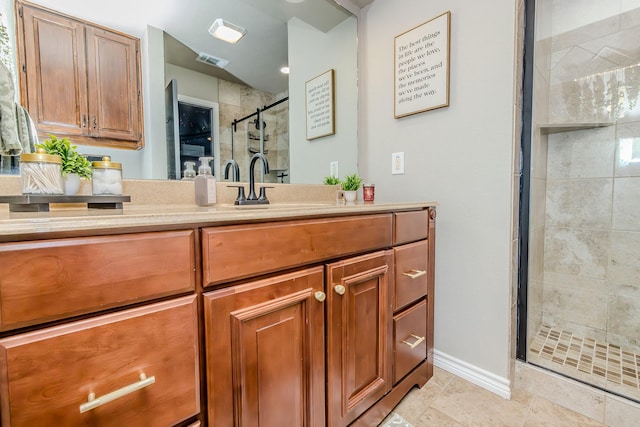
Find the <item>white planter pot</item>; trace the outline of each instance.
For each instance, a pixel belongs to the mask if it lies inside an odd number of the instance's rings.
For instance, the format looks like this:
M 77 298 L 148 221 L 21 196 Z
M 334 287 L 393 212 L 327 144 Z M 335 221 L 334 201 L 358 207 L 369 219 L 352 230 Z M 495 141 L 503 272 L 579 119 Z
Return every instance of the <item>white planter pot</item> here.
M 356 200 L 357 192 L 358 191 L 344 191 L 344 197 L 346 202 L 353 202 Z
M 64 184 L 64 195 L 74 195 L 78 193 L 80 186 L 80 175 L 73 173 L 64 176 L 63 180 Z

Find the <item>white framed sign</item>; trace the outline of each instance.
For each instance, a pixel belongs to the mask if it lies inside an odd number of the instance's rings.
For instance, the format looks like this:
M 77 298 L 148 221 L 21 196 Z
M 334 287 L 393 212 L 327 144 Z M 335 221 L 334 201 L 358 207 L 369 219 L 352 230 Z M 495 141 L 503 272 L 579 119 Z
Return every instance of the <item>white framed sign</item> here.
M 306 102 L 306 136 L 307 140 L 311 140 L 329 135 L 335 134 L 334 92 L 334 70 L 330 69 L 324 73 L 306 82 L 305 86 Z
M 450 29 L 451 11 L 446 12 L 426 22 L 395 37 L 394 50 L 395 59 L 394 63 L 395 69 L 394 89 L 395 119 L 418 113 L 449 106 L 449 71 Z

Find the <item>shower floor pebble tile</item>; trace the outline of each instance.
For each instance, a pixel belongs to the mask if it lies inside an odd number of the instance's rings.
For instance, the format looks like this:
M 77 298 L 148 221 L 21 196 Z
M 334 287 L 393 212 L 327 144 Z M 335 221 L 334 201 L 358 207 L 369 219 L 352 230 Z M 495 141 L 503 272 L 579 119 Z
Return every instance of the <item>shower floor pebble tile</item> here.
M 471 426 L 504 427 L 532 427 L 536 426 L 561 427 L 569 426 L 594 427 L 605 425 L 522 390 L 513 390 L 511 400 L 503 399 L 495 394 L 441 369 L 435 368 L 433 378 L 421 389 L 414 388 L 382 423 L 379 427 L 425 427 L 429 426 L 448 427 Z
M 635 400 L 640 400 L 640 355 L 614 344 L 605 344 L 592 339 L 573 336 L 570 332 L 557 330 L 548 325 L 542 325 L 531 346 L 528 361 L 568 376 L 606 389 Z

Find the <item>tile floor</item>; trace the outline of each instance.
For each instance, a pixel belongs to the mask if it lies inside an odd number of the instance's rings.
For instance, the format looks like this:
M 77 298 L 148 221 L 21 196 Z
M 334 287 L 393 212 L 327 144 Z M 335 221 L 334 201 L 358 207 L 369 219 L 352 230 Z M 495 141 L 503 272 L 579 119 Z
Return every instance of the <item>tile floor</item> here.
M 570 332 L 554 328 L 548 325 L 543 325 L 535 337 L 531 346 L 528 359 L 531 362 L 549 369 L 620 394 L 636 400 L 640 400 L 640 353 L 617 345 L 598 342 L 591 338 L 583 338 L 574 335 Z
M 381 425 L 381 427 L 417 427 L 428 426 L 447 427 L 451 426 L 524 427 L 540 426 L 559 427 L 575 426 L 580 427 L 601 426 L 605 425 L 522 390 L 513 390 L 511 400 L 504 399 L 499 396 L 439 368 L 435 368 L 433 378 L 421 389 L 414 388 L 400 403 Z

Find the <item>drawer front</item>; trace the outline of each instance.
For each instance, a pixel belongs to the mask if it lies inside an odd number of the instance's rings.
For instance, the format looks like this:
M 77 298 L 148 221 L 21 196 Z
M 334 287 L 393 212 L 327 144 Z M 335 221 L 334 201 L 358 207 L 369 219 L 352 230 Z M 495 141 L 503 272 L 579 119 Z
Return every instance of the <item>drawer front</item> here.
M 0 245 L 0 264 L 4 272 L 0 277 L 0 331 L 82 313 L 86 313 L 131 302 L 193 290 L 195 286 L 194 230 L 177 231 L 130 234 L 111 236 L 46 240 L 4 244 Z
M 422 361 L 426 359 L 427 353 L 427 302 L 424 300 L 418 304 L 402 312 L 394 317 L 394 384 L 399 381 Z
M 187 296 L 182 298 L 63 325 L 0 340 L 2 371 L 0 379 L 2 426 L 26 426 L 169 426 L 199 413 L 198 346 L 196 296 Z M 81 405 L 87 402 L 90 392 L 98 399 L 108 397 L 114 392 L 123 391 L 132 384 L 140 388 L 81 414 Z
M 428 232 L 428 210 L 420 210 L 422 211 L 399 212 L 394 214 L 395 219 L 394 240 L 394 245 L 396 245 L 411 242 L 427 238 Z
M 395 256 L 395 287 L 394 310 L 398 309 L 412 303 L 427 294 L 428 286 L 428 245 L 426 240 L 394 248 Z
M 266 224 L 215 227 L 203 229 L 203 280 L 205 286 L 248 277 L 321 261 L 340 256 L 358 253 L 390 246 L 392 237 L 392 214 L 371 215 L 313 220 L 289 221 Z

